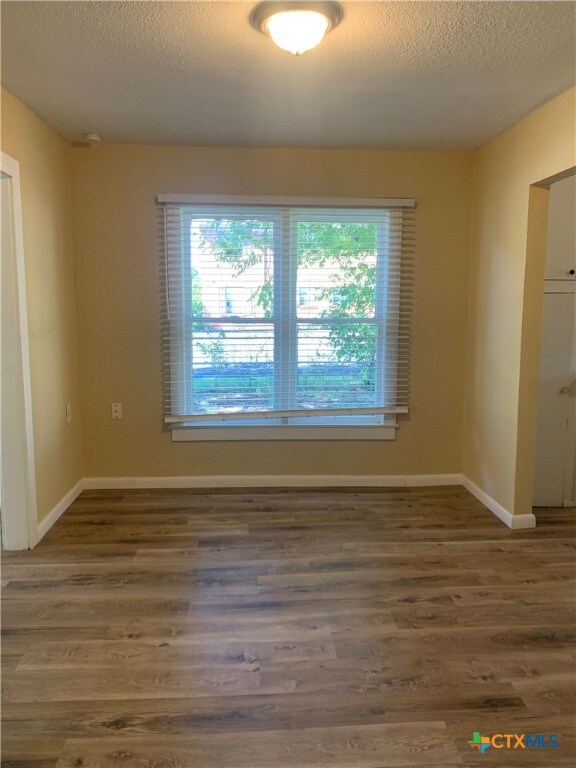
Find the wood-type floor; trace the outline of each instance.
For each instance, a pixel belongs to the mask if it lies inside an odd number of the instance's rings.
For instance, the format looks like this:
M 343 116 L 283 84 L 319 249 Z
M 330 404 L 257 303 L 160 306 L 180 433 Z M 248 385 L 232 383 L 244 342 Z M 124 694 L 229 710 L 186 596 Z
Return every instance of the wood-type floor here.
M 3 768 L 437 768 L 485 766 L 575 767 L 574 701 L 575 633 L 574 599 L 576 510 L 538 510 L 536 530 L 510 531 L 461 487 L 333 491 L 85 491 L 32 552 L 4 553 L 2 576 L 3 612 Z M 492 734 L 558 734 L 558 749 L 488 749 L 483 755 L 468 745 L 474 731 Z

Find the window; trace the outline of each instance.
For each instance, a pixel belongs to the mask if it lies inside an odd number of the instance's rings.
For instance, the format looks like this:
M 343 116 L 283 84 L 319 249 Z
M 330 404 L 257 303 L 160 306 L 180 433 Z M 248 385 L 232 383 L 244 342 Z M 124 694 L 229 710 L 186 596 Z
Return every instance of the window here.
M 412 215 L 410 201 L 340 207 L 320 201 L 317 205 L 274 203 L 205 203 L 164 197 L 159 200 L 163 241 L 165 315 L 163 319 L 164 409 L 166 422 L 173 427 L 213 428 L 220 427 L 251 429 L 254 437 L 260 427 L 294 427 L 293 435 L 303 435 L 302 427 L 325 427 L 327 432 L 349 428 L 388 426 L 388 436 L 392 436 L 397 412 L 407 412 L 409 376 L 409 333 L 411 301 Z
M 307 306 L 311 303 L 310 300 L 310 290 L 306 288 L 298 288 L 298 306 L 301 307 Z
M 224 288 L 225 296 L 225 308 L 224 313 L 227 315 L 233 315 L 233 306 L 232 289 L 228 288 Z

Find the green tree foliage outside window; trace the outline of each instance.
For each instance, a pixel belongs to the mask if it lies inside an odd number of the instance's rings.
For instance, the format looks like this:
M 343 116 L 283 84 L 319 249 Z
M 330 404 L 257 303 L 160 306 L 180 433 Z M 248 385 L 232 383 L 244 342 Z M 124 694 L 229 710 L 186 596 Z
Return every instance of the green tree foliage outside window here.
M 300 221 L 298 225 L 298 267 L 332 267 L 328 287 L 322 287 L 317 297 L 329 305 L 319 313 L 321 317 L 346 318 L 374 318 L 375 304 L 377 223 Z M 248 268 L 263 264 L 263 283 L 255 289 L 252 298 L 262 310 L 265 317 L 273 317 L 273 282 L 272 271 L 274 248 L 274 231 L 272 222 L 242 219 L 213 219 L 203 238 L 204 245 L 210 247 L 218 261 L 231 265 L 235 276 L 241 276 Z M 375 328 L 372 324 L 328 325 L 329 340 L 337 361 L 344 363 L 355 363 L 360 365 L 366 388 L 372 388 L 375 353 Z

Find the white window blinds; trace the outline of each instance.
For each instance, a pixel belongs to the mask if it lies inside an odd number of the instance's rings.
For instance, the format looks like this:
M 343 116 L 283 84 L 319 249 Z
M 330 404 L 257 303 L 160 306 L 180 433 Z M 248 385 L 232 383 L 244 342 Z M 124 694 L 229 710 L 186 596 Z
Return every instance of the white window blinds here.
M 229 204 L 202 199 L 161 196 L 158 200 L 162 261 L 162 333 L 164 414 L 166 423 L 177 426 L 187 423 L 278 419 L 281 424 L 302 416 L 344 416 L 407 412 L 410 371 L 410 333 L 414 244 L 414 202 L 405 200 L 344 202 L 276 199 L 243 201 L 231 199 Z

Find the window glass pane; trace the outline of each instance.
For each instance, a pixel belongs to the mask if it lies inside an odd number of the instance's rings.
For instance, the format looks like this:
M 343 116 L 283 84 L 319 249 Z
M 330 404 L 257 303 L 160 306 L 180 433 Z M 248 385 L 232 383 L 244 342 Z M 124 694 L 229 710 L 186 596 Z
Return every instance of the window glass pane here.
M 272 317 L 273 311 L 274 221 L 231 216 L 227 218 L 215 217 L 194 217 L 190 219 L 190 252 L 192 317 L 219 317 L 230 316 L 260 318 Z
M 297 314 L 299 319 L 324 318 L 334 321 L 326 324 L 299 324 L 297 345 L 298 355 L 296 408 L 339 408 L 372 407 L 377 405 L 375 376 L 377 352 L 377 325 L 366 323 L 337 322 L 349 319 L 374 319 L 376 312 L 375 296 L 377 273 L 379 223 L 371 216 L 365 221 L 351 218 L 350 214 L 323 212 L 314 220 L 308 215 L 297 222 Z
M 265 411 L 273 408 L 274 380 L 273 364 L 274 358 L 274 328 L 269 324 L 246 325 L 223 324 L 216 327 L 200 321 L 193 324 L 192 355 L 193 381 L 187 396 L 191 414 Z
M 376 407 L 375 367 L 377 328 L 375 324 L 298 324 L 298 360 L 296 390 L 296 408 L 312 409 L 324 408 Z
M 378 223 L 371 221 L 366 222 L 350 221 L 348 217 L 343 216 L 331 221 L 320 216 L 318 221 L 307 220 L 297 222 L 297 309 L 299 318 L 338 317 L 372 318 L 375 314 L 375 299 Z

